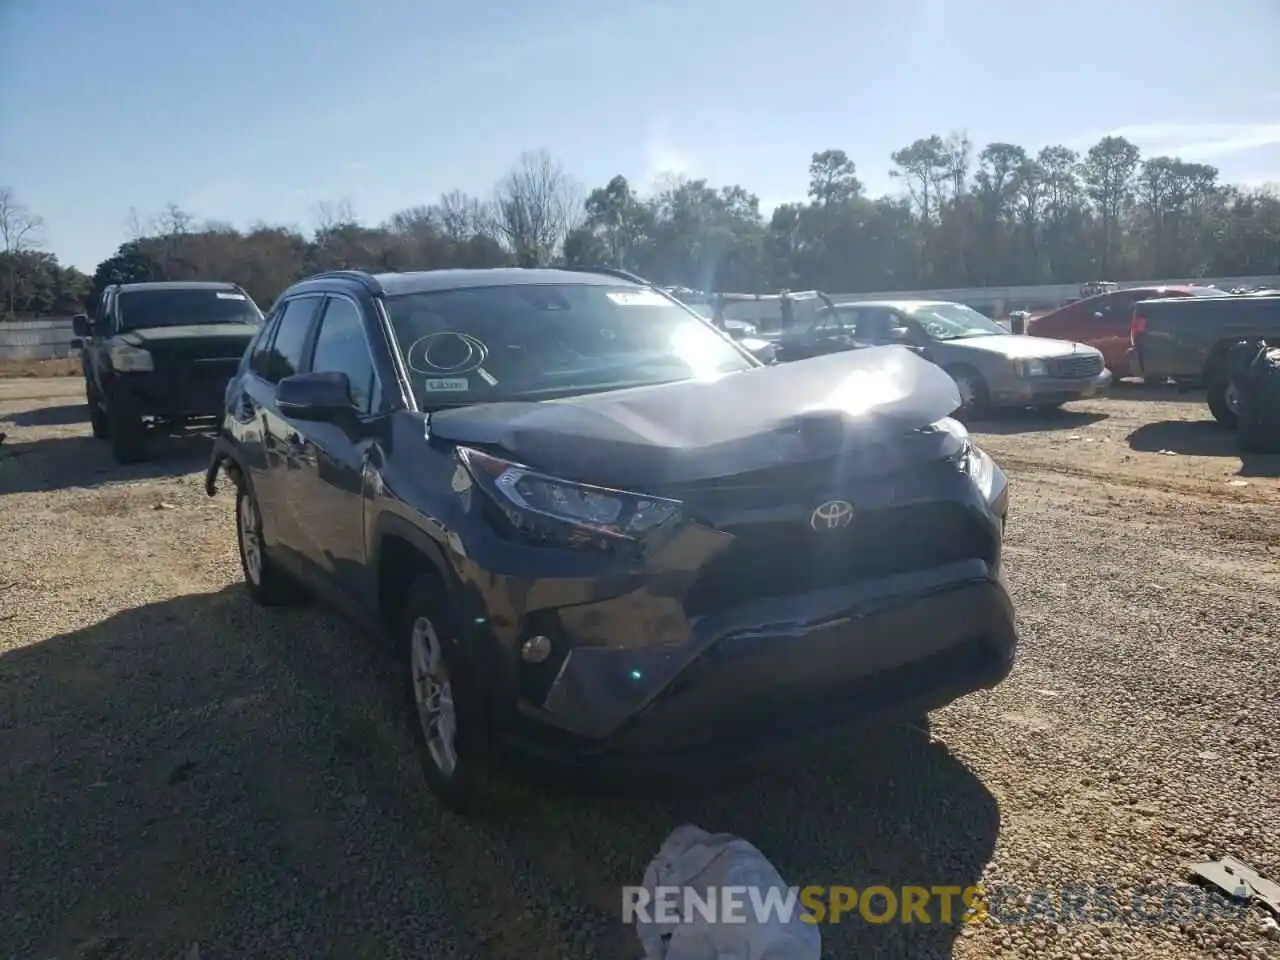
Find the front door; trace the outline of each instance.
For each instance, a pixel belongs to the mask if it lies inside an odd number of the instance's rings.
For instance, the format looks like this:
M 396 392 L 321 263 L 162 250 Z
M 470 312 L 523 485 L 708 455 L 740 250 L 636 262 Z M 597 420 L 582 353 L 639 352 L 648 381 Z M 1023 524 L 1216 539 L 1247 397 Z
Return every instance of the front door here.
M 293 488 L 299 521 L 307 525 L 307 560 L 343 594 L 345 600 L 359 602 L 375 595 L 369 582 L 372 566 L 368 561 L 369 536 L 365 522 L 366 491 L 374 493 L 381 464 L 381 439 L 390 422 L 372 357 L 365 308 L 352 298 L 336 294 L 327 299 L 307 365 L 307 372 L 345 372 L 351 385 L 352 415 L 347 419 L 294 425 L 301 457 Z

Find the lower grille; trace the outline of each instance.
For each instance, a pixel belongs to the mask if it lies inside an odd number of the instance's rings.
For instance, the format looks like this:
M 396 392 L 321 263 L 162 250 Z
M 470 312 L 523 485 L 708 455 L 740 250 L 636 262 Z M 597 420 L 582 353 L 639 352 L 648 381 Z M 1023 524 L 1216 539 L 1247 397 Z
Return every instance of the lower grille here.
M 1102 372 L 1104 365 L 1102 357 L 1096 354 L 1076 354 L 1063 357 L 1052 358 L 1047 361 L 1046 365 L 1051 376 L 1063 378 L 1084 378 L 1096 376 Z
M 688 615 L 703 615 L 757 599 L 791 595 L 978 558 L 993 563 L 1000 549 L 996 538 L 970 511 L 960 504 L 938 503 L 885 509 L 859 515 L 845 531 L 816 533 L 803 521 L 753 525 L 729 530 L 737 539 L 709 564 L 684 599 Z

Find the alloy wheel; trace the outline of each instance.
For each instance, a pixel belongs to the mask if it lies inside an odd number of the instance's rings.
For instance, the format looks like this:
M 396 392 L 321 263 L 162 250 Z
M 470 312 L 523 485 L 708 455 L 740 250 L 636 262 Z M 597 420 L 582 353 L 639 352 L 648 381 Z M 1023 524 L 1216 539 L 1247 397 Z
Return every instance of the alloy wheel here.
M 457 768 L 457 720 L 453 697 L 453 689 L 443 654 L 442 644 L 431 621 L 425 617 L 418 617 L 413 623 L 410 646 L 414 698 L 425 741 L 433 763 L 444 776 L 451 777 Z
M 262 547 L 260 527 L 257 511 L 251 495 L 247 492 L 241 495 L 239 502 L 239 534 L 240 546 L 246 574 L 252 584 L 256 586 L 261 584 L 262 572 Z

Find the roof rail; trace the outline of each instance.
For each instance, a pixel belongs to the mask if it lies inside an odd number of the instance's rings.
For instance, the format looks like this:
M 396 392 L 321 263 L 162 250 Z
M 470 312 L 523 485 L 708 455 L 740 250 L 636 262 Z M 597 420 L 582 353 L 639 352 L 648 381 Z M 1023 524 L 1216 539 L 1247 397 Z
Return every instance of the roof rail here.
M 615 277 L 646 286 L 654 286 L 652 282 L 631 272 L 618 268 L 606 266 L 567 266 L 560 269 L 578 272 L 595 273 Z
M 322 279 L 346 279 L 361 283 L 371 294 L 378 295 L 382 294 L 383 290 L 376 277 L 367 271 L 350 269 L 337 269 L 325 271 L 306 277 L 303 282 Z

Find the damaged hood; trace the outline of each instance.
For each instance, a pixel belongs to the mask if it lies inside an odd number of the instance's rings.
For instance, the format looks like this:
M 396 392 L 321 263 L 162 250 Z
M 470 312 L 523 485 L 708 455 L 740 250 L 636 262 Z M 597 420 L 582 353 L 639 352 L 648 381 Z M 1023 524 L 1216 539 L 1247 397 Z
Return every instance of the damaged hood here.
M 448 441 L 498 449 L 519 462 L 563 477 L 612 486 L 660 486 L 716 479 L 790 463 L 824 459 L 900 437 L 949 415 L 961 405 L 957 388 L 949 374 L 903 347 L 888 346 L 824 356 L 790 364 L 757 368 L 711 380 L 692 380 L 549 401 L 481 404 L 433 412 L 427 421 L 430 436 Z

